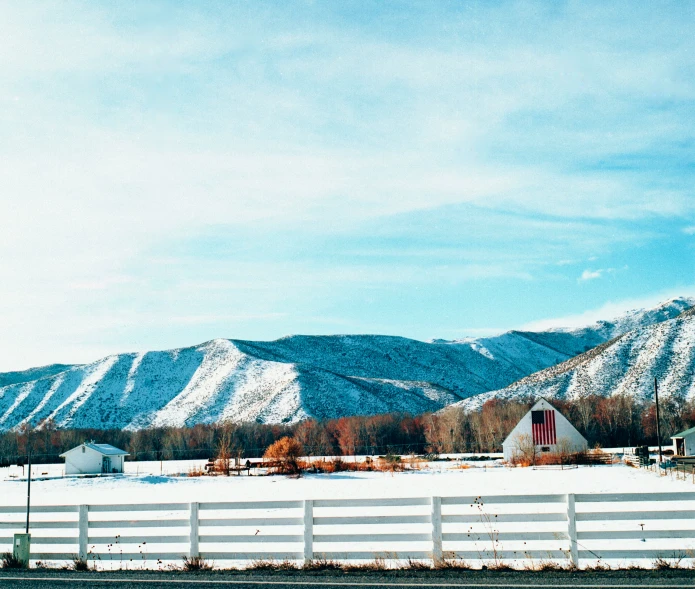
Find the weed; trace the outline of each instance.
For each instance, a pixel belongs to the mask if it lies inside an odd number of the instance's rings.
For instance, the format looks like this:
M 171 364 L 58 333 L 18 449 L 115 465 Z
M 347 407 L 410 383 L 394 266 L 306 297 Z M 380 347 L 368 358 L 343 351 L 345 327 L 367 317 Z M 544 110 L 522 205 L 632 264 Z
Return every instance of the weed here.
M 2 553 L 2 569 L 21 569 L 26 568 L 26 564 L 16 557 L 13 553 L 9 552 Z
M 593 565 L 589 565 L 584 568 L 585 571 L 591 572 L 595 572 L 606 571 L 611 570 L 611 567 L 605 563 L 604 563 L 599 560 Z
M 74 557 L 70 568 L 75 571 L 88 571 L 89 569 L 88 562 L 85 560 L 78 557 Z
M 187 572 L 198 571 L 209 571 L 213 569 L 213 564 L 208 562 L 203 558 L 199 556 L 182 556 L 183 564 L 182 569 Z
M 657 570 L 663 570 L 680 569 L 681 565 L 682 557 L 673 555 L 675 556 L 669 559 L 660 557 L 655 560 L 653 564 L 653 568 Z

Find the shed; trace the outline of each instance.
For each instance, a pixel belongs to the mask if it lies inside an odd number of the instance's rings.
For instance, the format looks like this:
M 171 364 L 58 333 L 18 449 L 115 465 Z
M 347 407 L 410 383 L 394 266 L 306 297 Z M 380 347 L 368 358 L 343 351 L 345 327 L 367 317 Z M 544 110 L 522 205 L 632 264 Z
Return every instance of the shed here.
M 515 456 L 526 455 L 531 455 L 535 456 L 541 453 L 573 453 L 587 450 L 588 446 L 587 441 L 566 418 L 545 399 L 539 399 L 514 428 L 503 443 L 504 460 L 511 461 Z
M 125 456 L 130 454 L 109 444 L 98 444 L 93 442 L 86 442 L 60 455 L 61 457 L 65 458 L 65 474 L 110 474 L 123 473 Z
M 673 441 L 674 450 L 674 454 L 678 456 L 695 456 L 695 427 L 693 427 L 670 437 Z

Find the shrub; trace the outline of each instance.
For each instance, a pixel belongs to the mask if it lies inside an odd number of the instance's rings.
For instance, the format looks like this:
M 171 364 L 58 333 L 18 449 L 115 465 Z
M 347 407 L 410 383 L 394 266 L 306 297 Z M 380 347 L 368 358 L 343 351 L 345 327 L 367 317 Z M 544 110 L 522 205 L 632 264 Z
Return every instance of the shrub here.
M 264 454 L 264 458 L 269 459 L 274 462 L 273 468 L 278 472 L 285 474 L 299 474 L 301 471 L 299 463 L 299 459 L 303 453 L 303 446 L 294 438 L 287 436 L 280 439 L 268 447 Z

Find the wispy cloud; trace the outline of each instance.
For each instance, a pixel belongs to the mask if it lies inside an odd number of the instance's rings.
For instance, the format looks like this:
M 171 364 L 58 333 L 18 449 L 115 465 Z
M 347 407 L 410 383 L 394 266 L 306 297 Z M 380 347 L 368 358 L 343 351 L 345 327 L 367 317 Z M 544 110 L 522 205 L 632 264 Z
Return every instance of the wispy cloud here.
M 0 157 L 0 301 L 14 312 L 1 318 L 0 362 L 30 366 L 32 349 L 68 348 L 64 322 L 78 327 L 70 335 L 74 349 L 104 351 L 87 327 L 104 324 L 114 348 L 180 343 L 234 329 L 250 338 L 302 330 L 311 315 L 334 318 L 330 325 L 431 336 L 454 325 L 515 324 L 516 315 L 538 307 L 557 291 L 566 300 L 576 288 L 579 259 L 589 266 L 578 280 L 600 289 L 610 268 L 621 268 L 639 248 L 648 248 L 658 260 L 665 237 L 693 235 L 695 211 L 689 141 L 695 129 L 691 114 L 695 83 L 686 66 L 695 47 L 683 6 L 623 8 L 600 4 L 532 9 L 522 3 L 482 4 L 368 4 L 355 12 L 320 3 L 181 5 L 172 1 L 123 5 L 67 2 L 5 3 L 0 8 L 0 75 L 3 79 Z M 147 313 L 191 319 L 154 341 L 142 326 Z M 693 269 L 669 267 L 671 281 Z M 645 288 L 633 278 L 627 289 Z M 522 306 L 519 284 L 527 294 Z

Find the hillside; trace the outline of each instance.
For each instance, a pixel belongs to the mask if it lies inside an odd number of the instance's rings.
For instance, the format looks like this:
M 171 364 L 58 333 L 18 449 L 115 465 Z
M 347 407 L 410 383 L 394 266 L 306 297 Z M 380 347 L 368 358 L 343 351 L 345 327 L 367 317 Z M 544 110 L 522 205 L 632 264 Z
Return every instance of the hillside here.
M 664 397 L 678 395 L 687 399 L 695 398 L 695 308 L 691 308 L 676 318 L 653 325 L 635 329 L 574 358 L 526 377 L 505 388 L 487 393 L 459 403 L 467 407 L 475 407 L 490 399 L 509 399 L 542 396 L 548 398 L 570 399 L 589 394 L 604 396 L 626 394 L 643 399 L 652 398 L 654 378 L 658 378 L 660 393 Z
M 292 336 L 270 342 L 218 339 L 196 346 L 173 350 L 113 355 L 89 364 L 35 369 L 40 377 L 31 379 L 31 371 L 13 373 L 16 380 L 0 389 L 0 430 L 11 429 L 28 420 L 37 425 L 50 417 L 58 427 L 131 428 L 216 422 L 227 419 L 271 423 L 298 421 L 307 417 L 325 418 L 399 411 L 413 414 L 434 410 L 489 391 L 497 391 L 530 374 L 565 361 L 620 334 L 675 317 L 693 303 L 686 299 L 675 299 L 653 309 L 632 312 L 612 321 L 603 321 L 581 329 L 555 329 L 542 332 L 512 331 L 492 338 L 423 342 L 400 337 L 368 335 Z

